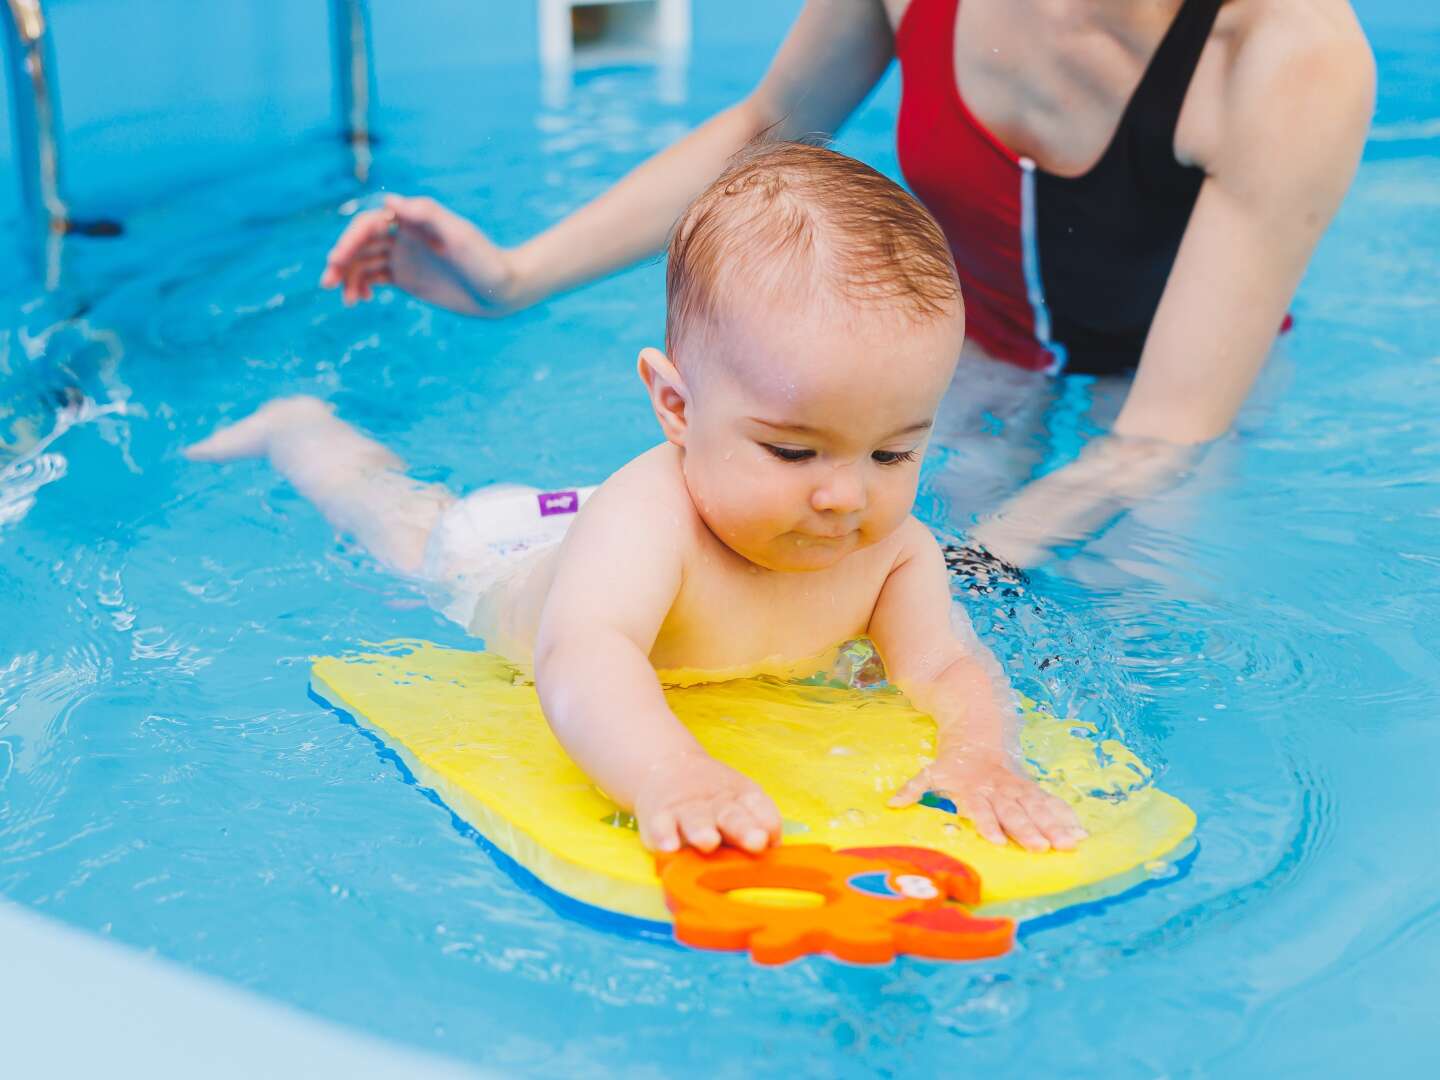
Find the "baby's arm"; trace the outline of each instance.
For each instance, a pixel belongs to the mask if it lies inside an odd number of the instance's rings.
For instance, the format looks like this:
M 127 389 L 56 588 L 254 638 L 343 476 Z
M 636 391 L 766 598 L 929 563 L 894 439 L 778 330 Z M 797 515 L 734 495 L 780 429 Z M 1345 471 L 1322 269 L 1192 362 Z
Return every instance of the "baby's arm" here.
M 964 624 L 953 627 L 948 575 L 941 552 L 929 531 L 913 519 L 905 525 L 905 545 L 881 591 L 871 618 L 870 635 L 884 660 L 889 679 L 908 696 L 917 709 L 934 717 L 937 727 L 936 761 L 905 785 L 891 801 L 891 806 L 909 806 L 930 790 L 945 794 L 989 841 L 1004 844 L 1007 834 L 1029 850 L 1072 849 L 1085 835 L 1070 805 L 1043 790 L 1026 775 L 1013 750 L 1011 690 L 998 663 L 975 635 L 961 611 L 953 615 Z
M 567 536 L 541 619 L 535 651 L 536 682 L 544 711 L 554 733 L 577 764 L 616 802 L 635 813 L 643 842 L 652 850 L 671 851 L 685 843 L 708 852 L 723 840 L 754 852 L 779 839 L 780 817 L 772 801 L 751 780 L 710 757 L 670 710 L 648 656 L 680 588 L 686 539 L 676 510 L 639 475 L 619 475 L 593 496 Z

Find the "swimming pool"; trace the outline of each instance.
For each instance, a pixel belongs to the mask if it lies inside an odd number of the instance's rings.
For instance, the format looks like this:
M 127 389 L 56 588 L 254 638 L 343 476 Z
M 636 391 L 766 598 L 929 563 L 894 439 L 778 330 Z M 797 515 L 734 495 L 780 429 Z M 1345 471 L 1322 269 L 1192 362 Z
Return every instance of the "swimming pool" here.
M 239 140 L 164 151 L 185 125 L 152 101 L 124 98 L 125 125 L 80 124 L 72 164 L 112 162 L 128 238 L 73 246 L 66 289 L 47 296 L 17 263 L 0 273 L 0 894 L 48 915 L 370 1033 L 524 1075 L 914 1074 L 959 1065 L 1011 1075 L 1393 1075 L 1430 1065 L 1440 966 L 1440 862 L 1434 856 L 1440 738 L 1430 716 L 1440 665 L 1440 357 L 1434 252 L 1440 244 L 1440 124 L 1432 95 L 1440 22 L 1428 13 L 1373 22 L 1382 76 L 1379 114 L 1358 182 L 1296 302 L 1298 326 L 1240 423 L 1178 488 L 1034 577 L 1038 610 L 971 605 L 977 623 L 1030 689 L 1121 731 L 1200 817 L 1198 855 L 1183 876 L 1130 900 L 1032 934 L 1005 960 L 960 968 L 909 961 L 872 971 L 812 959 L 778 970 L 594 931 L 525 892 L 358 733 L 306 696 L 309 658 L 401 635 L 462 645 L 459 634 L 343 541 L 264 467 L 191 467 L 177 448 L 278 392 L 319 393 L 434 478 L 461 487 L 511 479 L 548 487 L 593 482 L 655 438 L 631 361 L 662 332 L 662 273 L 652 265 L 500 323 L 464 322 L 395 297 L 349 312 L 313 284 L 354 187 L 323 128 L 323 80 L 280 82 L 248 156 Z M 751 85 L 786 17 L 773 11 L 749 31 L 695 52 L 683 102 L 669 103 L 648 70 L 605 71 L 578 78 L 567 103 L 544 105 L 534 64 L 518 57 L 462 66 L 445 43 L 382 86 L 378 185 L 435 194 L 514 241 L 588 197 L 630 164 Z M 1053 463 L 1085 438 L 1085 381 L 1072 380 L 1047 413 L 1034 454 Z M 892 82 L 847 131 L 841 146 L 894 174 Z M 67 77 L 93 94 L 105 74 L 75 64 Z M 96 204 L 105 188 L 93 170 L 75 183 Z M 124 155 L 127 137 L 155 151 L 138 165 Z

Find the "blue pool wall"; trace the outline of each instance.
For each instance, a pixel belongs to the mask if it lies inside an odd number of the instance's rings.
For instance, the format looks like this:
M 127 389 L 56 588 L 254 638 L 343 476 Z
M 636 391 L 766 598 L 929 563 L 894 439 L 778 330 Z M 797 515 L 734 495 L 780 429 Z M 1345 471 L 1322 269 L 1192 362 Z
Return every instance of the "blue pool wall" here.
M 239 170 L 262 170 L 267 156 L 299 141 L 322 139 L 334 129 L 326 4 L 275 0 L 51 0 L 46 7 L 52 30 L 63 119 L 67 192 L 79 216 L 118 216 L 163 202 L 167 194 Z M 378 127 L 403 121 L 407 90 L 428 72 L 474 64 L 535 65 L 537 6 L 527 0 L 479 3 L 468 0 L 426 0 L 421 6 L 398 0 L 372 0 L 370 6 L 378 96 Z M 778 42 L 803 0 L 694 0 L 695 50 L 768 38 Z M 1357 0 L 1357 9 L 1382 58 L 1380 120 L 1428 120 L 1434 117 L 1387 116 L 1385 42 L 1420 33 L 1433 37 L 1440 60 L 1440 6 L 1407 0 Z M 18 200 L 8 102 L 0 114 L 0 223 L 7 255 L 18 255 Z M 435 102 L 462 109 L 505 108 L 505 102 Z M 1399 100 L 1416 100 L 1408 90 Z
M 334 129 L 326 1 L 280 0 L 51 0 L 48 6 L 63 117 L 66 188 L 79 215 L 118 215 L 164 198 L 166 193 L 242 169 L 262 169 L 266 155 L 299 141 L 323 137 Z M 370 0 L 379 125 L 397 121 L 395 103 L 405 101 L 405 88 L 428 71 L 479 64 L 536 65 L 538 7 L 529 0 L 423 0 Z M 692 8 L 695 48 L 720 48 L 766 36 L 779 40 L 801 0 L 697 0 Z M 12 248 L 18 212 L 7 83 L 5 108 L 0 113 L 0 223 Z M 503 101 L 443 102 L 464 109 L 505 108 Z

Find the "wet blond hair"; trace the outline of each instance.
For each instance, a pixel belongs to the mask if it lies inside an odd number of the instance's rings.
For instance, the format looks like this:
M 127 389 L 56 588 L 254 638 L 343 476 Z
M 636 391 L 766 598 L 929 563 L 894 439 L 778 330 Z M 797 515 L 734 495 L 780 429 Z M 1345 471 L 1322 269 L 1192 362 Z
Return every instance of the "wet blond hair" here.
M 666 348 L 673 358 L 696 327 L 712 327 L 734 313 L 740 299 L 790 302 L 798 306 L 838 300 L 854 305 L 896 309 L 920 322 L 949 313 L 963 303 L 949 246 L 938 224 L 919 202 L 891 180 L 859 161 L 812 143 L 762 142 L 747 147 L 689 206 L 673 228 L 668 247 Z

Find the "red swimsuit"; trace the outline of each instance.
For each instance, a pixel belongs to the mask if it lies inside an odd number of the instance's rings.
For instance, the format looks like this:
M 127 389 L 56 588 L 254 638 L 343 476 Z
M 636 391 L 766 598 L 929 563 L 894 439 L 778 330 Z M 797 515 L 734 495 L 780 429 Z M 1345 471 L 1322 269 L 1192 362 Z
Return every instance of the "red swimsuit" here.
M 1205 175 L 1202 169 L 1175 161 L 1174 129 L 1191 80 L 1222 0 L 1186 0 L 1148 67 L 1102 158 L 1080 178 L 1055 177 L 1008 149 L 970 113 L 958 90 L 954 62 L 955 23 L 960 0 L 912 0 L 895 37 L 903 84 L 897 135 L 899 161 L 910 187 L 938 219 L 950 240 L 967 306 L 967 331 L 990 355 L 1028 369 L 1099 374 L 1127 371 L 1136 366 Z

